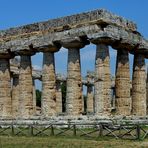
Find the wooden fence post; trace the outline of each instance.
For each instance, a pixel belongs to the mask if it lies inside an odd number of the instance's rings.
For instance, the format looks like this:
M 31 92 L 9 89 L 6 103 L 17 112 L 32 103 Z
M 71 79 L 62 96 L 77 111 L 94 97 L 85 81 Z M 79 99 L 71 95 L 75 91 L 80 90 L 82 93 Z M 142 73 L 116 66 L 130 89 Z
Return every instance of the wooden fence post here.
M 73 125 L 73 136 L 76 136 L 76 125 Z
M 29 136 L 33 136 L 33 126 L 31 124 L 29 127 Z
M 140 126 L 141 125 L 137 124 L 136 129 L 137 139 L 140 140 Z
M 12 123 L 11 128 L 11 135 L 14 136 L 14 127 Z
M 103 127 L 101 123 L 99 126 L 100 130 L 99 131 L 99 136 L 102 137 L 103 135 Z
M 54 128 L 52 124 L 51 127 L 51 136 L 54 136 Z

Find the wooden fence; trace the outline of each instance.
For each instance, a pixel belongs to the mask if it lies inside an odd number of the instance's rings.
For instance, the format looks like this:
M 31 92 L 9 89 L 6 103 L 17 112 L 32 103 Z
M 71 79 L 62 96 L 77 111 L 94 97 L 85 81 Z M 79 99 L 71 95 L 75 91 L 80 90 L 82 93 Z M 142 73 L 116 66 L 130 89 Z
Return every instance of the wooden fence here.
M 148 135 L 148 125 L 146 124 L 119 124 L 101 123 L 82 123 L 84 124 L 76 123 L 69 123 L 67 124 L 63 123 L 57 124 L 59 123 L 39 124 L 30 124 L 24 123 L 26 124 L 20 124 L 14 123 L 8 124 L 0 123 L 0 135 L 15 136 L 72 136 L 87 137 L 91 138 L 104 137 L 113 137 L 117 139 L 119 138 L 126 139 L 135 139 L 141 140 L 145 139 Z

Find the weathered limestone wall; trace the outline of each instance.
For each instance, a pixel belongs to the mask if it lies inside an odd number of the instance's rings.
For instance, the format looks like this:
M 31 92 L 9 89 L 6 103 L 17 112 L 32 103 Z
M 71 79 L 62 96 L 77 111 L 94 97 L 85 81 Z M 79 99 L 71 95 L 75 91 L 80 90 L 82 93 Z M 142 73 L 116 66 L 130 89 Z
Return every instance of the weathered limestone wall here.
M 19 117 L 22 118 L 30 118 L 33 114 L 33 87 L 32 74 L 31 57 L 30 55 L 21 55 L 20 69 L 19 78 L 19 89 L 20 93 L 19 100 Z
M 17 118 L 19 114 L 18 110 L 19 108 L 19 91 L 20 93 L 19 88 L 19 75 L 14 74 L 12 77 L 13 78 L 12 93 L 12 114 L 13 118 Z
M 121 115 L 130 115 L 131 113 L 131 104 L 130 87 L 130 75 L 129 62 L 128 51 L 127 51 L 123 49 L 119 49 L 117 52 L 116 70 L 115 87 L 116 103 L 116 114 Z
M 55 70 L 55 66 L 54 53 L 53 53 L 49 51 L 50 52 L 45 52 L 43 55 L 43 65 L 42 82 L 42 93 L 41 106 L 41 110 L 42 114 L 44 117 L 53 116 L 56 114 L 56 81 Z
M 111 110 L 111 81 L 110 66 L 109 49 L 106 45 L 97 45 L 96 55 L 96 59 L 95 76 L 95 95 L 95 113 L 98 114 L 109 114 Z
M 133 73 L 132 90 L 132 112 L 134 115 L 141 116 L 145 116 L 146 114 L 146 81 L 145 60 L 143 55 L 138 54 L 134 56 L 134 60 Z
M 11 84 L 10 69 L 9 59 L 1 58 L 0 59 L 0 116 L 3 118 L 11 118 L 12 114 L 11 115 L 12 111 L 11 113 L 12 110 L 11 101 Z

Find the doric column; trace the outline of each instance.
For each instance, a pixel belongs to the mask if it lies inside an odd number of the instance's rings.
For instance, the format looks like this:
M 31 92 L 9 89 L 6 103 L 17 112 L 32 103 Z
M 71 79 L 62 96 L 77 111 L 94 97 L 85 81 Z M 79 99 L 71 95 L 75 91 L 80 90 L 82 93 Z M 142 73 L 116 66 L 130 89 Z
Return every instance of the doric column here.
M 118 49 L 120 50 L 117 50 L 117 54 L 116 69 L 115 87 L 116 100 L 116 113 L 119 115 L 130 115 L 131 113 L 131 105 L 130 88 L 130 75 L 129 62 L 128 51 L 122 49 Z
M 66 103 L 66 110 L 67 114 L 72 115 L 78 115 L 82 113 L 82 87 L 81 76 L 80 59 L 80 53 L 79 49 L 69 49 L 68 52 L 68 65 L 67 82 L 67 86 Z
M 92 73 L 88 71 L 87 74 L 87 113 L 94 113 L 94 97 L 93 86 L 94 72 L 92 75 Z
M 35 79 L 33 79 L 33 114 L 36 114 L 36 90 L 35 83 Z
M 28 54 L 23 54 L 19 57 L 21 58 L 20 65 L 19 82 L 20 97 L 19 98 L 19 117 L 22 118 L 28 119 L 29 118 L 33 115 L 33 89 L 32 72 L 31 56 L 28 52 Z
M 3 118 L 11 118 L 12 116 L 11 95 L 11 81 L 10 70 L 10 66 L 9 59 L 10 57 L 7 58 L 7 55 L 1 56 L 0 54 L 0 116 Z
M 116 103 L 115 98 L 115 87 L 112 87 L 112 97 L 111 104 L 113 111 L 116 107 L 115 106 L 115 101 Z
M 132 89 L 132 114 L 139 116 L 145 116 L 146 114 L 146 77 L 145 64 L 145 60 L 143 55 L 139 54 L 135 54 L 134 59 L 133 72 Z
M 55 47 L 51 47 L 53 48 L 48 48 L 47 47 L 46 52 L 43 53 L 43 60 L 42 77 L 42 91 L 41 108 L 42 116 L 47 117 L 48 117 L 56 115 L 56 82 L 55 65 L 54 52 L 58 51 L 59 49 Z
M 42 101 L 41 105 L 42 115 L 46 117 L 50 116 L 54 116 L 56 113 L 56 83 L 55 66 L 54 53 L 50 52 L 44 52 L 43 57 L 43 65 L 42 82 Z
M 110 114 L 111 108 L 111 80 L 110 67 L 110 63 L 109 50 L 108 46 L 101 44 L 99 45 L 97 45 L 96 53 L 96 57 L 95 74 L 94 84 L 95 88 L 95 95 L 94 110 L 96 115 L 103 114 Z
M 116 110 L 115 109 L 115 97 L 116 99 L 115 92 L 115 77 L 113 75 L 111 78 L 111 84 L 112 82 L 111 86 L 111 90 L 112 94 L 111 92 L 112 97 L 111 102 L 112 111 Z
M 82 114 L 84 114 L 86 110 L 84 103 L 85 105 L 85 96 L 83 94 L 83 86 L 84 84 L 82 82 Z
M 88 84 L 87 87 L 87 113 L 93 113 L 94 111 L 94 100 L 93 87 L 91 84 Z
M 13 118 L 17 118 L 18 117 L 18 113 L 19 101 L 19 75 L 17 74 L 13 74 L 13 78 L 12 93 L 12 114 Z
M 66 103 L 66 111 L 68 115 L 78 115 L 82 114 L 82 86 L 81 75 L 80 58 L 80 48 L 84 47 L 84 45 L 79 38 L 75 38 L 72 40 L 66 40 L 62 42 L 62 45 L 66 48 L 68 49 L 68 59 L 67 76 L 67 86 Z
M 61 81 L 56 81 L 56 112 L 58 113 L 62 113 L 62 94 L 61 85 Z

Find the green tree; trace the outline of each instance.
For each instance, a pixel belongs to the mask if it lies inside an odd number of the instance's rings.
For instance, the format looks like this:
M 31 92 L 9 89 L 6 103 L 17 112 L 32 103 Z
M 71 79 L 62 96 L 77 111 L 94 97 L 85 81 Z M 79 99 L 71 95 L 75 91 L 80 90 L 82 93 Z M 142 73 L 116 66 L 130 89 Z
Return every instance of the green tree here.
M 61 86 L 62 96 L 62 112 L 65 112 L 66 110 L 66 83 L 64 81 Z
M 83 95 L 83 99 L 82 103 L 84 104 L 84 109 L 83 114 L 86 115 L 87 111 L 87 96 L 85 95 Z
M 36 92 L 36 105 L 40 107 L 41 107 L 41 91 L 37 89 Z

